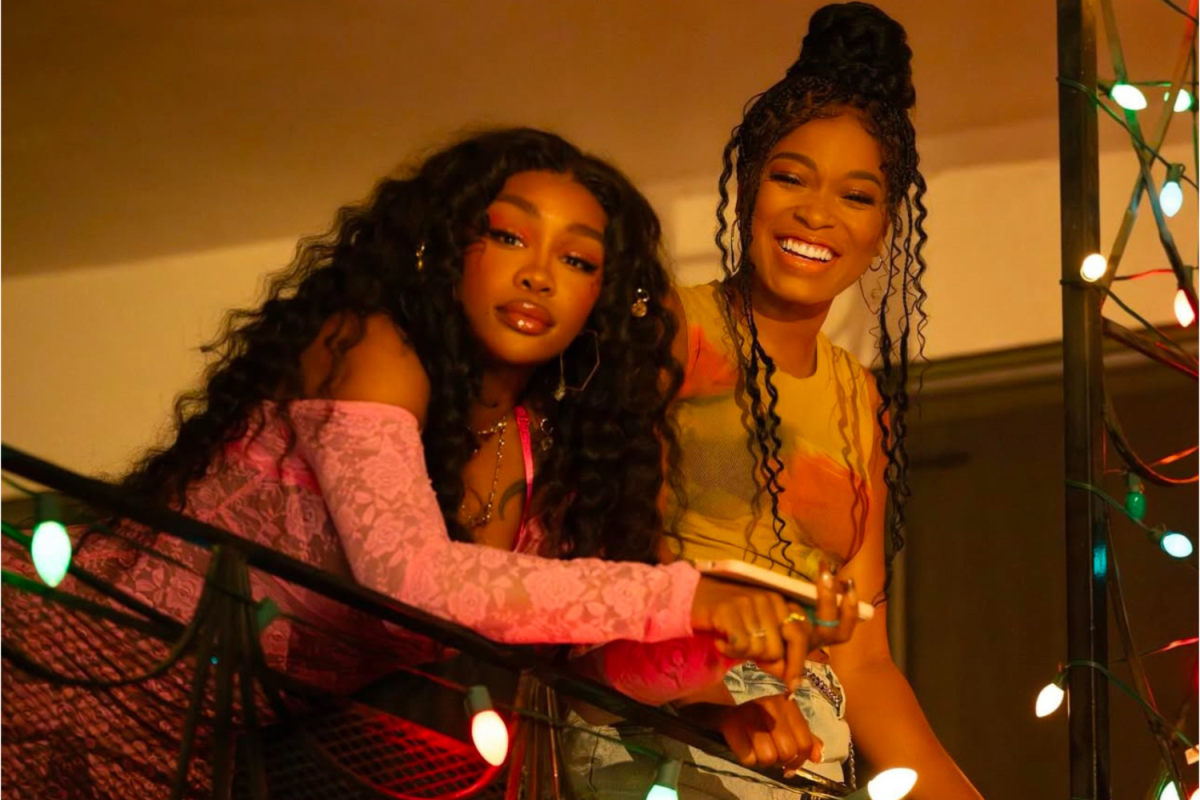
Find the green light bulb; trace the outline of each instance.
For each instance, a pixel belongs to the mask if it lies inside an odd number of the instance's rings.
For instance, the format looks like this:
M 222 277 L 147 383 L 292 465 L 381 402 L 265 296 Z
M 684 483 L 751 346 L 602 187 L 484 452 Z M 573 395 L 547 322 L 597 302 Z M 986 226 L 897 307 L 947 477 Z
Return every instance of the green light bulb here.
M 1125 502 L 1125 508 L 1130 517 L 1139 521 L 1143 520 L 1146 513 L 1147 503 L 1144 493 L 1132 491 L 1126 495 Z
M 60 584 L 67 573 L 72 557 L 72 544 L 65 527 L 56 520 L 45 520 L 37 525 L 32 538 L 31 551 L 34 566 L 40 578 L 49 586 L 53 588 Z
M 1144 519 L 1147 508 L 1147 503 L 1144 491 L 1144 485 L 1138 476 L 1130 472 L 1127 477 L 1127 485 L 1128 489 L 1125 499 L 1125 510 L 1132 519 L 1139 521 Z

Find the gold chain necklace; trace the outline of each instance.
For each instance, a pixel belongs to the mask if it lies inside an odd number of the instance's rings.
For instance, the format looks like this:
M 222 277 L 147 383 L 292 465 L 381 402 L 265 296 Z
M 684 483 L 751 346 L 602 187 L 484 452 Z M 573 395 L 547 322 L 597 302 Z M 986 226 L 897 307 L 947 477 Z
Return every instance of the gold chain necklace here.
M 478 437 L 485 437 L 497 433 L 497 445 L 496 464 L 489 493 L 481 513 L 467 518 L 463 523 L 469 530 L 487 525 L 492 520 L 493 508 L 501 469 L 505 440 L 505 433 L 508 423 L 507 415 L 494 425 L 483 431 L 471 431 Z M 465 510 L 466 506 L 466 496 L 460 506 L 460 512 Z

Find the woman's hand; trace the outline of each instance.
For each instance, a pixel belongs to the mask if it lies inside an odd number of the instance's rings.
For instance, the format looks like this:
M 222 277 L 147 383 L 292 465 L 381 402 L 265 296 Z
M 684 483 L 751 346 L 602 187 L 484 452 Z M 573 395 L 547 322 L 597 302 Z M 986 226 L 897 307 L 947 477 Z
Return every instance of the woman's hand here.
M 817 602 L 815 608 L 806 609 L 792 604 L 782 632 L 783 637 L 788 643 L 787 659 L 774 662 L 759 659 L 758 666 L 764 671 L 781 679 L 794 691 L 799 688 L 803 673 L 801 669 L 799 680 L 794 677 L 790 669 L 793 650 L 806 654 L 825 646 L 844 643 L 850 639 L 857 623 L 858 594 L 853 580 L 846 581 L 839 606 L 837 594 L 837 582 L 831 572 L 822 563 L 817 588 Z
M 802 713 L 789 693 L 754 699 L 738 705 L 717 705 L 705 703 L 681 709 L 681 715 L 702 725 L 719 730 L 739 762 L 744 766 L 762 768 L 780 765 L 787 773 L 799 769 L 808 761 L 820 761 L 823 742 L 812 734 Z
M 807 653 L 816 648 L 847 641 L 853 632 L 856 620 L 857 594 L 852 583 L 848 586 L 839 611 L 833 575 L 823 568 L 818 586 L 818 600 L 815 610 L 806 610 L 797 604 L 788 602 L 778 593 L 705 577 L 701 578 L 693 601 L 692 622 L 694 630 L 714 632 L 718 637 L 716 646 L 721 655 L 731 659 L 755 661 L 765 671 L 780 678 L 793 691 L 801 685 Z M 821 625 L 821 620 L 837 624 Z
M 695 631 L 709 631 L 716 635 L 715 647 L 720 654 L 733 662 L 751 660 L 777 665 L 784 680 L 790 685 L 793 680 L 798 684 L 802 678 L 807 647 L 801 628 L 794 619 L 788 623 L 789 615 L 803 613 L 799 606 L 791 606 L 777 593 L 702 576 L 696 591 L 692 611 L 692 624 Z

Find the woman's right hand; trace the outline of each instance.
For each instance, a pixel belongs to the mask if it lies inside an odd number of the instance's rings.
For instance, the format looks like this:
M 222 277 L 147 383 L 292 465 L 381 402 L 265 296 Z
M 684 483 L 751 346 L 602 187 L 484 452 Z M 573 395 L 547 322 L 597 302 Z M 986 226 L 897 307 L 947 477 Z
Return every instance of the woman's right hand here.
M 692 622 L 695 631 L 712 631 L 719 638 L 715 646 L 722 655 L 730 659 L 754 661 L 764 670 L 778 677 L 793 691 L 801 685 L 808 652 L 818 647 L 847 641 L 852 634 L 857 617 L 857 594 L 853 584 L 847 587 L 839 610 L 833 576 L 824 570 L 817 583 L 818 599 L 815 610 L 808 610 L 785 600 L 779 593 L 706 577 L 701 578 L 693 601 Z M 837 620 L 837 627 L 813 626 L 813 614 L 820 620 Z

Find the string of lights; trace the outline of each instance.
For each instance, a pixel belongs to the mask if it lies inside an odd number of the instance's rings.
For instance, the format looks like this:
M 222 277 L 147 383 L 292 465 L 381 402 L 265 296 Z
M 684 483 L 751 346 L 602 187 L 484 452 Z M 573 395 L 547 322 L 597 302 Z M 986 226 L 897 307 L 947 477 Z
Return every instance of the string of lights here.
M 1185 747 L 1190 748 L 1195 746 L 1191 739 L 1153 707 L 1147 704 L 1138 692 L 1119 678 L 1105 665 L 1089 660 L 1073 660 L 1062 664 L 1053 680 L 1042 689 L 1037 698 L 1035 712 L 1038 717 L 1045 717 L 1055 712 L 1061 705 L 1066 693 L 1062 688 L 1068 671 L 1077 667 L 1085 667 L 1095 670 L 1104 676 L 1108 682 L 1135 700 L 1149 716 L 1154 717 L 1164 730 L 1170 731 L 1170 735 Z
M 1100 498 L 1111 507 L 1119 511 L 1157 543 L 1162 550 L 1173 558 L 1180 560 L 1189 558 L 1194 552 L 1194 546 L 1187 536 L 1179 532 L 1167 530 L 1164 526 L 1151 527 L 1145 524 L 1136 509 L 1138 504 L 1135 498 L 1122 503 L 1113 498 L 1098 487 L 1067 479 L 1066 485 L 1091 492 Z M 1130 496 L 1136 498 L 1141 495 L 1140 491 L 1131 489 Z M 1141 506 L 1144 510 L 1144 498 Z
M 1104 318 L 1098 332 L 1196 379 L 1199 361 L 1112 291 L 1113 283 L 1169 274 L 1175 277 L 1173 314 L 1182 328 L 1196 322 L 1195 265 L 1185 264 L 1166 221 L 1180 213 L 1185 203 L 1184 186 L 1198 187 L 1183 165 L 1169 160 L 1160 152 L 1172 120 L 1186 112 L 1190 118 L 1195 170 L 1200 168 L 1196 113 L 1195 0 L 1187 11 L 1168 0 L 1163 2 L 1187 18 L 1171 81 L 1135 81 L 1129 76 L 1111 0 L 1099 0 L 1114 80 L 1095 80 L 1094 21 L 1084 13 L 1068 36 L 1060 36 L 1060 64 L 1070 64 L 1058 82 L 1083 96 L 1088 102 L 1062 105 L 1062 122 L 1079 122 L 1079 135 L 1090 136 L 1086 157 L 1069 162 L 1082 173 L 1068 203 L 1064 189 L 1064 213 L 1079 213 L 1084 236 L 1072 238 L 1071 248 L 1064 248 L 1064 310 L 1076 347 L 1064 347 L 1069 396 L 1077 399 L 1068 416 L 1068 489 L 1083 490 L 1119 512 L 1168 555 L 1196 570 L 1193 540 L 1183 532 L 1145 523 L 1147 508 L 1143 479 L 1167 486 L 1195 485 L 1200 476 L 1174 478 L 1159 470 L 1198 452 L 1193 445 L 1151 462 L 1138 456 L 1124 434 L 1105 383 L 1096 328 L 1084 329 L 1109 299 L 1143 327 L 1148 339 Z M 1067 662 L 1037 698 L 1036 715 L 1045 717 L 1062 703 L 1069 669 L 1088 667 L 1139 702 L 1158 746 L 1164 769 L 1151 792 L 1161 800 L 1186 796 L 1183 775 L 1172 740 L 1194 747 L 1179 724 L 1171 724 L 1157 710 L 1125 607 L 1115 549 L 1109 537 L 1109 515 L 1091 505 L 1070 501 L 1068 510 L 1079 518 L 1074 525 L 1068 519 L 1068 550 L 1087 544 L 1091 570 L 1087 572 L 1082 556 L 1070 566 L 1088 580 L 1071 580 Z M 1127 133 L 1138 166 L 1134 186 L 1108 258 L 1090 250 L 1098 233 L 1097 212 L 1095 118 L 1101 110 Z M 1107 710 L 1094 698 L 1095 682 L 1071 681 L 1086 693 L 1071 710 L 1073 798 L 1085 791 L 1108 796 L 1107 775 L 1085 779 L 1076 758 L 1092 759 L 1092 766 L 1107 773 L 1107 734 L 1096 740 L 1082 729 L 1107 731 Z M 1119 275 L 1121 259 L 1142 205 L 1143 189 L 1169 268 L 1153 268 Z M 1098 590 L 1106 590 L 1112 601 L 1114 619 L 1136 687 L 1122 682 L 1100 661 L 1107 660 L 1106 636 L 1088 625 L 1106 628 L 1103 611 L 1088 610 L 1084 597 Z M 1096 462 L 1091 453 L 1104 452 L 1102 430 L 1125 465 L 1115 470 L 1099 469 L 1100 474 L 1123 474 L 1127 486 L 1123 503 L 1092 483 Z M 1144 133 L 1139 115 L 1151 106 L 1146 94 L 1163 90 L 1161 112 L 1153 129 Z M 1079 735 L 1097 750 L 1076 756 L 1074 746 Z M 1067 264 L 1079 257 L 1079 282 L 1070 280 Z M 1060 139 L 1065 166 L 1072 141 L 1066 136 Z M 1148 654 L 1162 653 L 1185 645 L 1173 643 Z M 1166 169 L 1158 186 L 1152 169 Z M 1078 656 L 1095 652 L 1100 660 Z M 1087 456 L 1072 461 L 1072 452 Z
M 1104 111 L 1115 122 L 1129 133 L 1136 147 L 1169 169 L 1176 165 L 1166 159 L 1153 147 L 1144 141 L 1139 134 L 1135 133 L 1124 119 L 1105 103 L 1100 95 L 1077 81 L 1059 76 L 1058 81 L 1062 84 L 1079 91 L 1089 98 L 1095 106 Z M 1143 94 L 1132 84 L 1118 82 L 1113 84 L 1109 95 L 1123 109 L 1122 101 L 1133 107 L 1126 110 L 1140 110 L 1149 106 Z M 1188 104 L 1181 109 L 1175 108 L 1177 113 L 1194 109 L 1196 100 L 1189 95 Z M 1179 179 L 1195 188 L 1199 188 L 1196 181 L 1185 175 L 1181 175 Z M 1123 91 L 1125 88 L 1134 90 L 1133 92 Z M 1179 100 L 1176 105 L 1183 105 Z M 1111 92 L 1116 91 L 1115 97 Z

